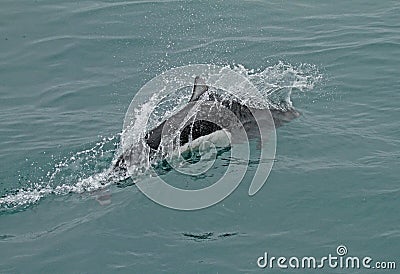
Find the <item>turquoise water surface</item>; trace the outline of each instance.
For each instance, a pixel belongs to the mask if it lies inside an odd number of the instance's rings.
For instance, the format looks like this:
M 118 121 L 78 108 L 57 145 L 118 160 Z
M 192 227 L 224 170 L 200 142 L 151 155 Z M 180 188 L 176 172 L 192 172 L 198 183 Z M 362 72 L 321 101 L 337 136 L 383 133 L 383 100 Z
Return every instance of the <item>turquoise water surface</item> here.
M 399 179 L 400 143 L 400 1 L 121 1 L 21 1 L 2 0 L 0 15 L 0 273 L 234 273 L 239 272 L 300 273 L 397 273 L 400 266 L 400 183 Z M 150 79 L 171 68 L 197 63 L 204 64 L 229 65 L 259 81 L 259 86 L 278 83 L 290 90 L 293 106 L 302 113 L 301 117 L 277 129 L 277 151 L 274 165 L 266 184 L 254 197 L 247 194 L 251 179 L 248 175 L 233 194 L 215 206 L 195 211 L 178 211 L 160 206 L 143 195 L 135 185 L 120 187 L 114 184 L 103 186 L 98 176 L 110 166 L 119 143 L 125 113 L 136 92 Z M 349 256 L 370 257 L 375 261 L 397 262 L 397 270 L 325 268 L 315 270 L 299 269 L 259 268 L 256 260 L 266 252 L 271 256 L 314 256 L 318 258 L 336 253 L 338 245 L 346 245 Z M 172 172 L 166 175 L 186 188 L 209 181 L 224 172 L 225 158 L 221 158 L 209 173 L 191 179 Z

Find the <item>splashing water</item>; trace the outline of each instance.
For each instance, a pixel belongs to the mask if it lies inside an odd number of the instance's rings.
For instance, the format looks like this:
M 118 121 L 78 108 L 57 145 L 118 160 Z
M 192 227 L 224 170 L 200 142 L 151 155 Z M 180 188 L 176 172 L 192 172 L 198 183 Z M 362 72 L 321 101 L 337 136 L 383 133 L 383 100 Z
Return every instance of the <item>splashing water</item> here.
M 23 209 L 32 204 L 49 195 L 65 195 L 69 193 L 79 193 L 90 192 L 105 188 L 114 182 L 107 180 L 107 175 L 111 160 L 115 152 L 116 145 L 119 138 L 119 134 L 114 136 L 104 138 L 95 144 L 92 148 L 77 152 L 70 156 L 57 161 L 53 166 L 52 170 L 48 171 L 46 175 L 42 177 L 36 178 L 36 182 L 28 181 L 26 187 L 10 191 L 0 198 L 0 212 L 4 211 L 17 210 Z
M 268 67 L 263 70 L 256 71 L 252 69 L 250 70 L 241 65 L 234 65 L 232 69 L 242 75 L 247 77 L 259 91 L 261 96 L 263 96 L 269 103 L 272 108 L 285 111 L 292 107 L 291 96 L 293 90 L 298 90 L 302 92 L 314 89 L 314 86 L 322 79 L 322 75 L 315 65 L 307 64 L 302 64 L 295 66 L 280 61 L 278 64 Z
M 105 188 L 119 180 L 110 178 L 111 163 L 114 155 L 119 153 L 133 142 L 137 142 L 144 135 L 138 134 L 130 137 L 126 144 L 119 144 L 120 148 L 116 149 L 120 138 L 125 131 L 114 136 L 104 138 L 95 144 L 92 148 L 83 150 L 55 162 L 45 176 L 36 179 L 36 183 L 30 181 L 22 188 L 8 191 L 0 197 L 0 213 L 16 210 L 21 210 L 39 201 L 43 198 L 50 195 L 65 195 L 71 193 L 88 193 Z M 259 70 L 247 69 L 241 65 L 230 66 L 234 71 L 248 78 L 257 89 L 269 107 L 280 110 L 286 110 L 292 107 L 291 96 L 293 90 L 297 90 L 302 92 L 312 90 L 317 83 L 321 80 L 322 76 L 315 65 L 303 64 L 296 66 L 279 62 L 278 64 Z M 187 103 L 190 97 L 191 89 L 182 89 L 159 105 L 154 105 L 150 102 L 139 110 L 135 110 L 134 116 L 135 124 L 144 132 L 164 119 L 170 116 Z M 143 110 L 150 114 L 150 123 L 146 123 L 144 127 L 139 121 L 143 114 Z M 142 156 L 149 157 L 146 152 Z

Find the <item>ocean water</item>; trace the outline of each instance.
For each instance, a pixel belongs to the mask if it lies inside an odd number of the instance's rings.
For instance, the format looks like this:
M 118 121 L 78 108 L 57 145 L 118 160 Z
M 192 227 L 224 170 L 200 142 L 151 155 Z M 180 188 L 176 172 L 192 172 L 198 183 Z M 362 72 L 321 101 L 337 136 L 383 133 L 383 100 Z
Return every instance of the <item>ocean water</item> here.
M 18 1 L 2 0 L 0 12 L 0 273 L 243 273 L 258 272 L 281 273 L 398 273 L 400 245 L 400 183 L 399 179 L 400 143 L 400 1 L 161 1 Z M 248 175 L 231 195 L 217 205 L 197 211 L 179 211 L 160 206 L 143 195 L 135 185 L 102 185 L 101 173 L 110 166 L 119 145 L 125 113 L 136 92 L 150 79 L 171 68 L 197 63 L 230 66 L 251 78 L 260 90 L 270 85 L 284 86 L 294 107 L 303 114 L 299 118 L 277 129 L 277 151 L 274 164 L 267 182 L 257 194 L 250 197 L 247 193 L 251 179 Z M 315 270 L 299 269 L 259 268 L 256 260 L 266 252 L 271 256 L 299 257 L 336 255 L 339 245 L 346 245 L 349 256 L 370 257 L 376 262 L 397 262 L 397 270 L 323 268 Z M 224 172 L 224 159 L 220 159 L 209 173 L 190 179 L 173 172 L 166 175 L 186 187 L 209 180 Z M 273 100 L 278 103 L 283 97 L 278 93 Z

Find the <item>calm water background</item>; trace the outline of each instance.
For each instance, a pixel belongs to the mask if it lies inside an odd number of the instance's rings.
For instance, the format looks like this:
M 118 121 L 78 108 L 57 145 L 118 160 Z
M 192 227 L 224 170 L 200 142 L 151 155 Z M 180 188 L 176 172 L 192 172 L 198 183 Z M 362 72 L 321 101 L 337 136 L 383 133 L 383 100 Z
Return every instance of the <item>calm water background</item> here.
M 20 206 L 2 204 L 0 215 L 0 273 L 136 273 L 257 272 L 256 259 L 266 251 L 273 256 L 324 256 L 335 251 L 338 244 L 345 244 L 352 256 L 370 256 L 376 260 L 399 261 L 400 243 L 400 184 L 399 180 L 400 140 L 400 1 L 129 1 L 125 2 L 75 1 L 20 1 L 2 0 L 0 13 L 0 196 L 14 198 Z M 250 69 L 264 69 L 281 61 L 289 65 L 312 64 L 323 76 L 312 91 L 293 91 L 292 101 L 303 116 L 278 130 L 277 159 L 267 183 L 257 195 L 248 198 L 247 191 L 250 180 L 243 182 L 233 194 L 221 203 L 208 209 L 191 212 L 174 211 L 155 204 L 140 193 L 135 186 L 122 188 L 110 187 L 111 205 L 101 207 L 93 193 L 59 195 L 49 194 L 37 200 L 35 195 L 18 196 L 18 189 L 34 191 L 44 185 L 59 162 L 78 154 L 82 163 L 60 170 L 53 184 L 72 184 L 76 179 L 91 176 L 110 164 L 126 110 L 136 91 L 149 80 L 166 69 L 191 63 L 240 64 Z M 342 273 L 378 273 L 371 270 L 326 269 L 313 272 Z M 279 271 L 265 270 L 271 273 L 308 273 L 308 270 Z

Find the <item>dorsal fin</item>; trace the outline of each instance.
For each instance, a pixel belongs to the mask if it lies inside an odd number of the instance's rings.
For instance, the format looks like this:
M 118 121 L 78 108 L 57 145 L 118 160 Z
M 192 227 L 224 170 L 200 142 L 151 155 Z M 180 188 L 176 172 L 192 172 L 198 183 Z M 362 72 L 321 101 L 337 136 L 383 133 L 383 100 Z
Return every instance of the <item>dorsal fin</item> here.
M 205 84 L 205 80 L 199 76 L 196 76 L 195 78 L 193 90 L 190 102 L 193 102 L 198 100 L 202 94 L 208 90 L 208 86 Z

